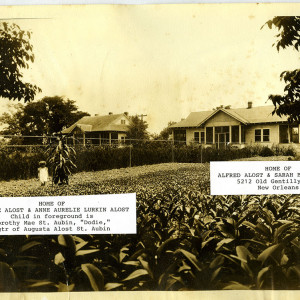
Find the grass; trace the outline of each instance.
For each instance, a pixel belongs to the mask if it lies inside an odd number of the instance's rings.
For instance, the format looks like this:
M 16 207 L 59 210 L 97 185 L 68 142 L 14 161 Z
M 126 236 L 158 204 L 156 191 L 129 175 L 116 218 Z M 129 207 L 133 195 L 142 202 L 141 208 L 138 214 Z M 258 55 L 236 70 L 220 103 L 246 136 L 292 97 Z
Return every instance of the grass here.
M 70 178 L 70 182 L 69 186 L 53 186 L 50 180 L 45 187 L 41 187 L 38 179 L 0 181 L 0 197 L 12 197 L 35 196 L 78 195 L 85 195 L 85 193 L 91 194 L 92 190 L 86 186 L 97 185 L 98 183 L 101 187 L 104 181 L 107 184 L 112 184 L 114 180 L 119 180 L 118 184 L 122 184 L 124 188 L 128 185 L 126 180 L 130 181 L 134 178 L 141 177 L 145 179 L 145 185 L 147 182 L 147 176 L 151 174 L 153 179 L 158 174 L 159 178 L 173 174 L 178 174 L 185 170 L 191 170 L 191 174 L 205 171 L 208 175 L 209 171 L 209 163 L 202 164 L 198 163 L 164 163 L 152 165 L 137 166 L 130 168 L 125 168 L 97 171 L 81 172 L 73 174 Z M 237 161 L 287 161 L 290 156 L 278 156 L 264 157 L 257 156 L 243 159 L 237 159 Z M 96 194 L 104 194 L 105 189 L 96 188 L 94 192 Z M 189 177 L 192 182 L 196 179 Z
M 180 175 L 181 172 L 189 170 L 197 176 L 197 173 L 206 171 L 208 174 L 209 168 L 209 164 L 188 163 L 166 163 L 147 166 L 140 166 L 129 168 L 124 168 L 109 170 L 85 172 L 77 173 L 71 176 L 69 186 L 53 186 L 50 180 L 45 187 L 41 187 L 38 179 L 18 180 L 4 181 L 0 182 L 0 195 L 3 197 L 14 197 L 37 196 L 75 195 L 96 194 L 102 194 L 106 192 L 111 193 L 103 186 L 116 184 L 124 191 L 128 185 L 127 181 L 132 182 L 134 179 L 141 178 L 145 179 L 145 185 L 149 180 L 146 178 L 152 176 L 152 180 L 157 177 L 161 180 L 161 178 L 167 176 L 164 181 L 166 181 L 174 175 Z M 95 187 L 93 191 L 91 185 Z M 191 179 L 192 183 L 195 179 Z

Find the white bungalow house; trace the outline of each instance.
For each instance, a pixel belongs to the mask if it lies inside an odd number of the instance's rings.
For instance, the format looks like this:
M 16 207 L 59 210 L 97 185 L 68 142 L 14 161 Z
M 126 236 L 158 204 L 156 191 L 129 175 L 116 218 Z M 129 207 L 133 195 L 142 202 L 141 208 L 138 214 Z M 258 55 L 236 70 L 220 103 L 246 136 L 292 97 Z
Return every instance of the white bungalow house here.
M 193 143 L 202 144 L 206 147 L 209 146 L 214 146 L 220 149 L 225 148 L 227 144 L 234 145 L 240 148 L 246 145 L 258 144 L 266 146 L 271 146 L 275 144 L 281 144 L 285 145 L 292 144 L 299 147 L 299 124 L 290 125 L 287 121 L 287 117 L 280 117 L 276 114 L 272 115 L 272 111 L 274 110 L 274 106 L 267 106 L 253 107 L 252 102 L 248 102 L 248 107 L 244 108 L 231 109 L 230 107 L 221 107 L 215 110 L 197 112 L 193 112 L 185 119 L 171 126 L 172 132 L 172 137 L 175 143 L 184 143 L 188 145 Z
M 97 115 L 93 116 L 86 116 L 82 118 L 75 123 L 71 126 L 63 130 L 62 134 L 70 136 L 67 142 L 75 144 L 81 144 L 106 145 L 119 144 L 125 141 L 126 134 L 130 120 L 127 113 L 121 114 L 117 114 L 109 113 L 108 115 L 100 116 Z

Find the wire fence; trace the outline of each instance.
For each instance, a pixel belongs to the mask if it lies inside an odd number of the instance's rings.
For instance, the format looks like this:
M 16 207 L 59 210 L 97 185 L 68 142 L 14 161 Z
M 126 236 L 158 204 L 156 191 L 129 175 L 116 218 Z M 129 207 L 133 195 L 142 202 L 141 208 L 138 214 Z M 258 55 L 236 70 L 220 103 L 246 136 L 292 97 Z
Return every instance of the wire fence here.
M 104 143 L 98 138 L 93 138 L 93 142 L 90 143 L 80 137 L 75 139 L 75 144 L 72 136 L 68 142 L 75 146 L 76 154 L 76 159 L 75 163 L 77 166 L 76 172 L 89 171 L 131 167 L 135 166 L 174 162 L 175 163 L 203 163 L 212 161 L 229 160 L 254 156 L 259 155 L 263 156 L 278 155 L 293 155 L 293 149 L 279 148 L 270 149 L 266 147 L 251 146 L 240 149 L 231 148 L 219 149 L 213 145 L 210 147 L 194 142 L 188 145 L 183 140 L 166 140 L 114 139 L 110 138 Z M 2 135 L 0 138 L 0 180 L 21 179 L 25 179 L 35 177 L 38 169 L 39 161 L 44 160 L 49 162 L 49 155 L 46 151 L 46 146 L 50 143 L 58 143 L 57 136 L 14 136 Z
M 160 139 L 154 140 L 132 139 L 110 139 L 89 138 L 75 137 L 75 142 L 73 137 L 66 137 L 67 143 L 74 147 L 76 151 L 76 158 L 75 163 L 77 167 L 76 172 L 85 171 L 92 171 L 119 168 L 123 168 L 144 165 L 175 162 L 204 162 L 202 156 L 203 151 L 201 145 L 193 147 L 184 147 L 186 141 L 177 141 Z M 48 161 L 49 155 L 46 150 L 46 146 L 59 144 L 58 136 L 30 136 L 0 135 L 0 180 L 21 179 L 25 179 L 35 177 L 40 160 Z
M 77 146 L 83 146 L 87 147 L 92 146 L 105 146 L 120 147 L 128 145 L 145 144 L 153 143 L 154 144 L 160 144 L 181 145 L 186 145 L 186 140 L 160 139 L 128 139 L 122 136 L 121 138 L 98 137 L 66 136 L 65 140 L 68 145 Z M 16 148 L 37 147 L 45 147 L 50 144 L 56 141 L 59 136 L 52 135 L 50 136 L 42 135 L 44 136 L 22 135 L 0 135 L 0 147 Z

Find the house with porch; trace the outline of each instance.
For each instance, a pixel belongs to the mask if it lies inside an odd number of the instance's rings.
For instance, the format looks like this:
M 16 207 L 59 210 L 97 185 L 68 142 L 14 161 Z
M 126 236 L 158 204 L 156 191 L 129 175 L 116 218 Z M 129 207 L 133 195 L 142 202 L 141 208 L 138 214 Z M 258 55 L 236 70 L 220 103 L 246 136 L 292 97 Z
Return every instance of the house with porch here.
M 286 116 L 279 117 L 277 114 L 272 115 L 275 106 L 267 106 L 253 107 L 252 102 L 248 102 L 248 107 L 233 109 L 228 106 L 209 111 L 191 112 L 187 118 L 171 126 L 172 132 L 172 137 L 175 144 L 182 143 L 187 145 L 194 144 L 201 144 L 207 147 L 216 147 L 220 149 L 224 148 L 229 145 L 235 146 L 241 148 L 247 145 L 259 144 L 265 146 L 271 146 L 275 144 L 284 145 L 288 145 L 292 144 L 299 148 L 299 124 L 289 124 Z
M 128 130 L 128 125 L 130 124 L 130 120 L 126 112 L 123 114 L 116 114 L 110 113 L 107 115 L 101 116 L 97 115 L 93 116 L 86 116 L 82 118 L 75 123 L 71 126 L 63 130 L 61 133 L 68 136 L 67 142 L 74 145 L 78 144 L 87 145 L 117 145 L 121 144 L 125 142 L 126 134 Z

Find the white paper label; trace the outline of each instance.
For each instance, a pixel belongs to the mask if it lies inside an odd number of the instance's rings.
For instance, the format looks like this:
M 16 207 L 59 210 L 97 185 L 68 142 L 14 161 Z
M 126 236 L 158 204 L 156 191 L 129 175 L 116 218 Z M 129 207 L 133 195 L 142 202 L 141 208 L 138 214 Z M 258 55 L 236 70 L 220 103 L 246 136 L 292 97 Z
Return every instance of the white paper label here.
M 46 235 L 69 234 L 136 234 L 136 194 L 112 194 L 110 195 L 74 196 L 46 197 L 22 197 L 0 198 L 1 203 L 0 207 L 0 235 Z
M 300 161 L 243 161 L 223 162 L 210 162 L 210 179 L 211 195 L 242 195 L 265 194 L 300 194 Z

